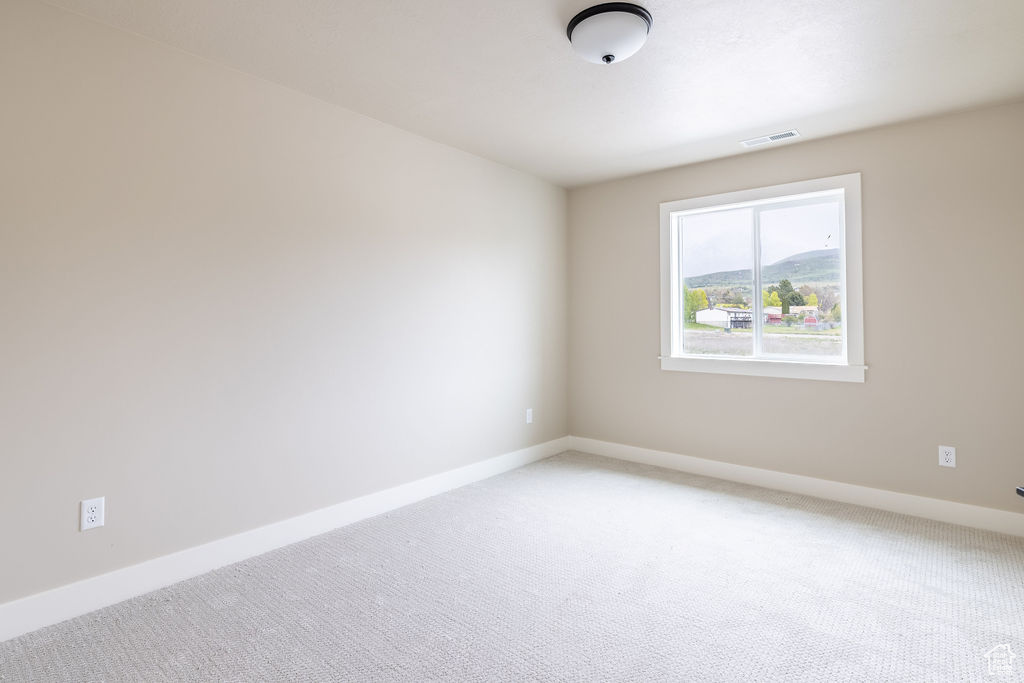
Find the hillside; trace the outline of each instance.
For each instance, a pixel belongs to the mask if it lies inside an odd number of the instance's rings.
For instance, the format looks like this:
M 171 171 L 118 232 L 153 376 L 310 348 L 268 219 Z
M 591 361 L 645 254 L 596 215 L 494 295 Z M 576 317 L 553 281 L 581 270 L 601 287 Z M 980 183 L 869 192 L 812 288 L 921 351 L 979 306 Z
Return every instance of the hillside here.
M 840 249 L 826 249 L 810 251 L 792 255 L 763 268 L 762 279 L 764 285 L 776 284 L 782 279 L 788 279 L 794 284 L 817 282 L 838 282 L 840 274 Z M 752 279 L 751 269 L 723 271 L 688 277 L 685 283 L 688 288 L 717 287 L 728 287 L 749 285 Z

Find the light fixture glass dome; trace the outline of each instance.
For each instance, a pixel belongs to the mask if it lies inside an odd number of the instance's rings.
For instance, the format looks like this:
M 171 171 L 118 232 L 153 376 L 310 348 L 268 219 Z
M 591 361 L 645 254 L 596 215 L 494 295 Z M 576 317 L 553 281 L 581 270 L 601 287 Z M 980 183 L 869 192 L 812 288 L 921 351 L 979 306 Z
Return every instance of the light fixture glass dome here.
M 567 34 L 575 51 L 588 61 L 600 64 L 609 64 L 622 61 L 633 55 L 644 45 L 652 23 L 651 13 L 640 6 L 628 3 L 604 3 L 582 11 L 571 20 L 567 28 Z

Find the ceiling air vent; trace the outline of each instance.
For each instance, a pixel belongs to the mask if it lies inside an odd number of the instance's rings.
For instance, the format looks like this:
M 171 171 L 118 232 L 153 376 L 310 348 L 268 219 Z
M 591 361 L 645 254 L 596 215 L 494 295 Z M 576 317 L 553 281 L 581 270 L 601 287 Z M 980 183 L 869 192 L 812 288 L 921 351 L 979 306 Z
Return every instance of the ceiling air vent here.
M 756 138 L 745 140 L 740 143 L 747 147 L 754 147 L 772 143 L 791 138 L 799 137 L 799 133 L 796 129 L 790 130 Z

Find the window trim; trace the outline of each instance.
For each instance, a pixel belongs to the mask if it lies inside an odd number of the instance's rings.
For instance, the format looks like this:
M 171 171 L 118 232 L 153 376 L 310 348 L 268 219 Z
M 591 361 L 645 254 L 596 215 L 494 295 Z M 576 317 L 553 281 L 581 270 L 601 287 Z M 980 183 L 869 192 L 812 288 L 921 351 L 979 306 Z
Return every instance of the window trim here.
M 862 214 L 860 172 L 660 203 L 661 231 L 661 370 L 853 382 L 865 382 L 863 327 L 863 292 L 861 230 Z M 841 268 L 846 281 L 841 303 L 846 341 L 846 362 L 817 362 L 809 360 L 773 359 L 714 356 L 672 356 L 673 310 L 678 310 L 678 276 L 672 269 L 673 228 L 672 213 L 774 200 L 792 196 L 843 189 L 845 213 Z

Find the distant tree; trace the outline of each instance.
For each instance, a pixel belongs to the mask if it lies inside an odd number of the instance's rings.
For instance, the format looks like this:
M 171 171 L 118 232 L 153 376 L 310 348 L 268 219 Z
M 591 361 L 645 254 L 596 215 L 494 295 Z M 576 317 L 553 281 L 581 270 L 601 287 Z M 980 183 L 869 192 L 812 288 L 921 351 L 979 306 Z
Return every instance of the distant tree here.
M 709 308 L 709 301 L 708 297 L 706 293 L 703 289 L 700 289 L 695 291 L 695 300 L 696 310 L 701 310 Z
M 747 302 L 745 298 L 742 293 L 737 291 L 729 299 L 729 303 L 735 306 L 740 307 L 747 307 Z
M 812 291 L 806 298 L 806 305 L 813 306 L 817 307 L 819 302 L 817 294 Z
M 798 306 L 803 305 L 803 298 L 800 293 L 795 291 L 791 283 L 788 279 L 781 279 L 778 285 L 778 293 L 783 307 L 782 312 L 787 315 L 791 306 Z
M 829 315 L 834 322 L 841 322 L 842 318 L 841 313 L 841 306 L 838 302 L 831 309 Z
M 773 291 L 769 293 L 766 306 L 781 307 L 783 304 L 782 300 L 781 300 L 777 291 Z
M 837 292 L 833 291 L 833 289 L 829 287 L 825 287 L 820 291 L 819 298 L 819 302 L 818 306 L 821 311 L 830 312 L 834 304 L 837 303 Z
M 684 286 L 684 314 L 686 322 L 695 322 L 695 315 L 698 310 L 702 310 L 709 307 L 708 298 L 706 292 L 702 289 L 691 290 Z
M 798 290 L 806 299 L 809 295 L 813 293 L 813 289 L 808 285 L 804 283 Z

